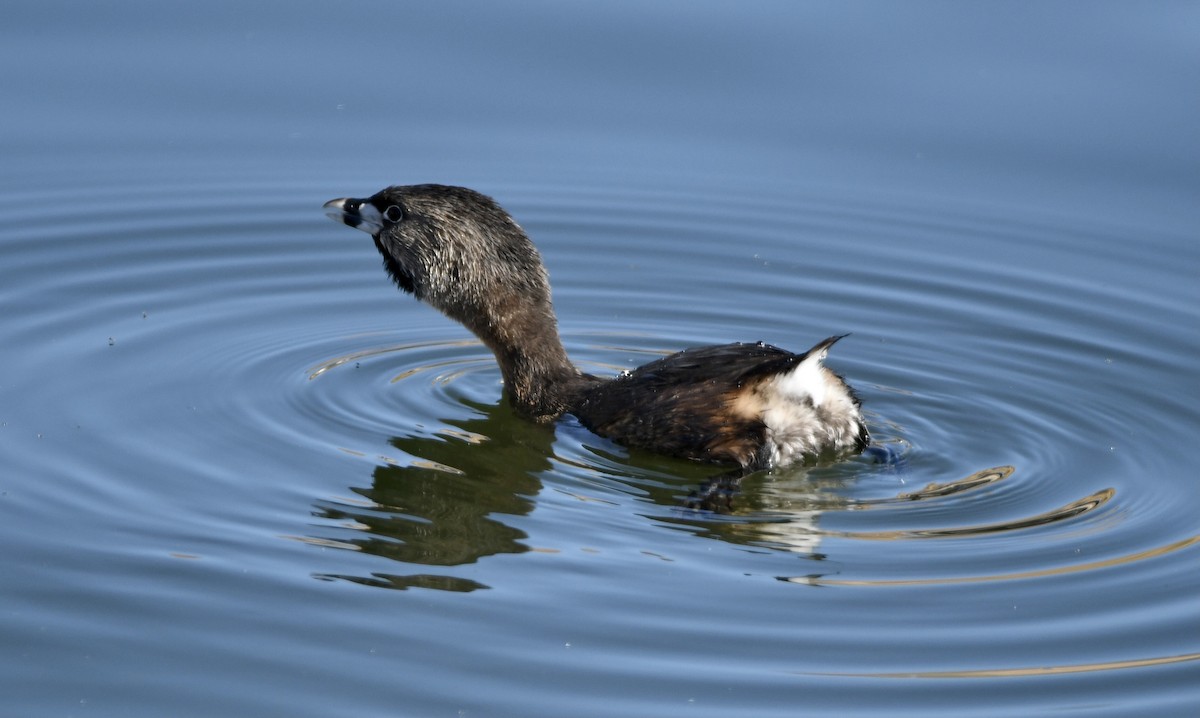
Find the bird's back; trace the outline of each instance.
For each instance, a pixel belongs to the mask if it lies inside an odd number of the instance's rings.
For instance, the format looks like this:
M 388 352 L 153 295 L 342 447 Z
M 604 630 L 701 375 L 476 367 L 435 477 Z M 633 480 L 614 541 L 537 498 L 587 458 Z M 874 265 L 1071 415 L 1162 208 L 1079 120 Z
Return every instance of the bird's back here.
M 747 469 L 769 468 L 828 452 L 841 453 L 865 448 L 867 437 L 858 412 L 858 402 L 841 378 L 819 363 L 838 336 L 822 342 L 805 354 L 797 354 L 769 345 L 736 343 L 685 350 L 655 361 L 590 389 L 573 412 L 586 427 L 623 445 L 700 460 L 735 463 Z

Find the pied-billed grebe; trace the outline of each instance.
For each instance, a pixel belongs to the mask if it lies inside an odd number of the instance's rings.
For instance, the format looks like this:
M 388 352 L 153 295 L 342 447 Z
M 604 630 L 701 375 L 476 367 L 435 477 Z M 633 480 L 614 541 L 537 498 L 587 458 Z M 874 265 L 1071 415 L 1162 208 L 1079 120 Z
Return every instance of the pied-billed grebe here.
M 778 467 L 809 458 L 845 456 L 863 451 L 870 440 L 856 396 L 840 376 L 821 364 L 829 349 L 840 337 L 830 337 L 800 355 L 765 344 L 738 343 L 684 350 L 607 380 L 582 373 L 569 360 L 558 333 L 547 273 L 534 246 L 517 222 L 491 198 L 466 188 L 429 184 L 389 187 L 366 199 L 338 198 L 323 205 L 329 217 L 370 234 L 395 284 L 468 328 L 495 354 L 512 404 L 518 412 L 537 422 L 550 422 L 569 412 L 593 432 L 626 446 L 693 459 L 736 463 L 745 471 Z

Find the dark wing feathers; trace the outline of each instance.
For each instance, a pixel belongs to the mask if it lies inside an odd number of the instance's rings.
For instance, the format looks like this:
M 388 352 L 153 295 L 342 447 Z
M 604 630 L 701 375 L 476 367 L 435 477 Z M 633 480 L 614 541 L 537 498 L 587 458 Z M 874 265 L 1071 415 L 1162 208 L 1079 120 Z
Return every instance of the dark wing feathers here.
M 575 412 L 582 424 L 594 432 L 628 446 L 702 460 L 732 462 L 747 466 L 754 464 L 765 439 L 765 427 L 757 417 L 739 416 L 730 405 L 739 390 L 763 377 L 788 370 L 804 357 L 770 345 L 736 343 L 685 350 L 652 362 L 589 391 Z

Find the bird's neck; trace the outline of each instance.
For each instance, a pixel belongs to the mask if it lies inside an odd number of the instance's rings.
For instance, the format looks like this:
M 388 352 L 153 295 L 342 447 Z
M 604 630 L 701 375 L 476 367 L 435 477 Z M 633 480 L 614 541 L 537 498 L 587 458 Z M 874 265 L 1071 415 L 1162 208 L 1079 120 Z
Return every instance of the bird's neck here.
M 512 305 L 484 320 L 475 315 L 463 322 L 494 354 L 500 367 L 506 389 L 514 409 L 535 421 L 548 422 L 571 410 L 582 388 L 595 380 L 582 374 L 570 360 L 560 338 L 551 304 L 547 301 L 530 305 Z

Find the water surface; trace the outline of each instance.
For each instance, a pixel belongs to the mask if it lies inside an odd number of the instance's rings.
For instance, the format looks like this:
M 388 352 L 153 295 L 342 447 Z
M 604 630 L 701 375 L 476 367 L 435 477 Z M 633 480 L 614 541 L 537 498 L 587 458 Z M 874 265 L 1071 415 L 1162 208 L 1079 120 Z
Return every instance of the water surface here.
M 0 514 L 4 691 L 13 715 L 940 715 L 1192 715 L 1198 706 L 1200 508 L 1188 459 L 1196 422 L 1197 184 L 1195 9 L 1098 5 L 1083 19 L 1068 4 L 962 9 L 940 5 L 618 5 L 586 9 L 529 3 L 504 9 L 283 6 L 177 8 L 129 2 L 116 8 L 18 7 L 2 32 L 6 168 L 0 172 Z M 585 370 L 608 375 L 693 344 L 761 340 L 800 350 L 830 334 L 850 332 L 829 360 L 862 394 L 873 435 L 897 460 L 860 459 L 751 476 L 722 515 L 684 508 L 714 468 L 619 448 L 566 419 L 551 428 L 526 424 L 508 409 L 492 356 L 463 329 L 394 290 L 366 236 L 327 221 L 322 201 L 422 180 L 469 184 L 500 199 L 536 240 L 550 269 L 564 342 Z

